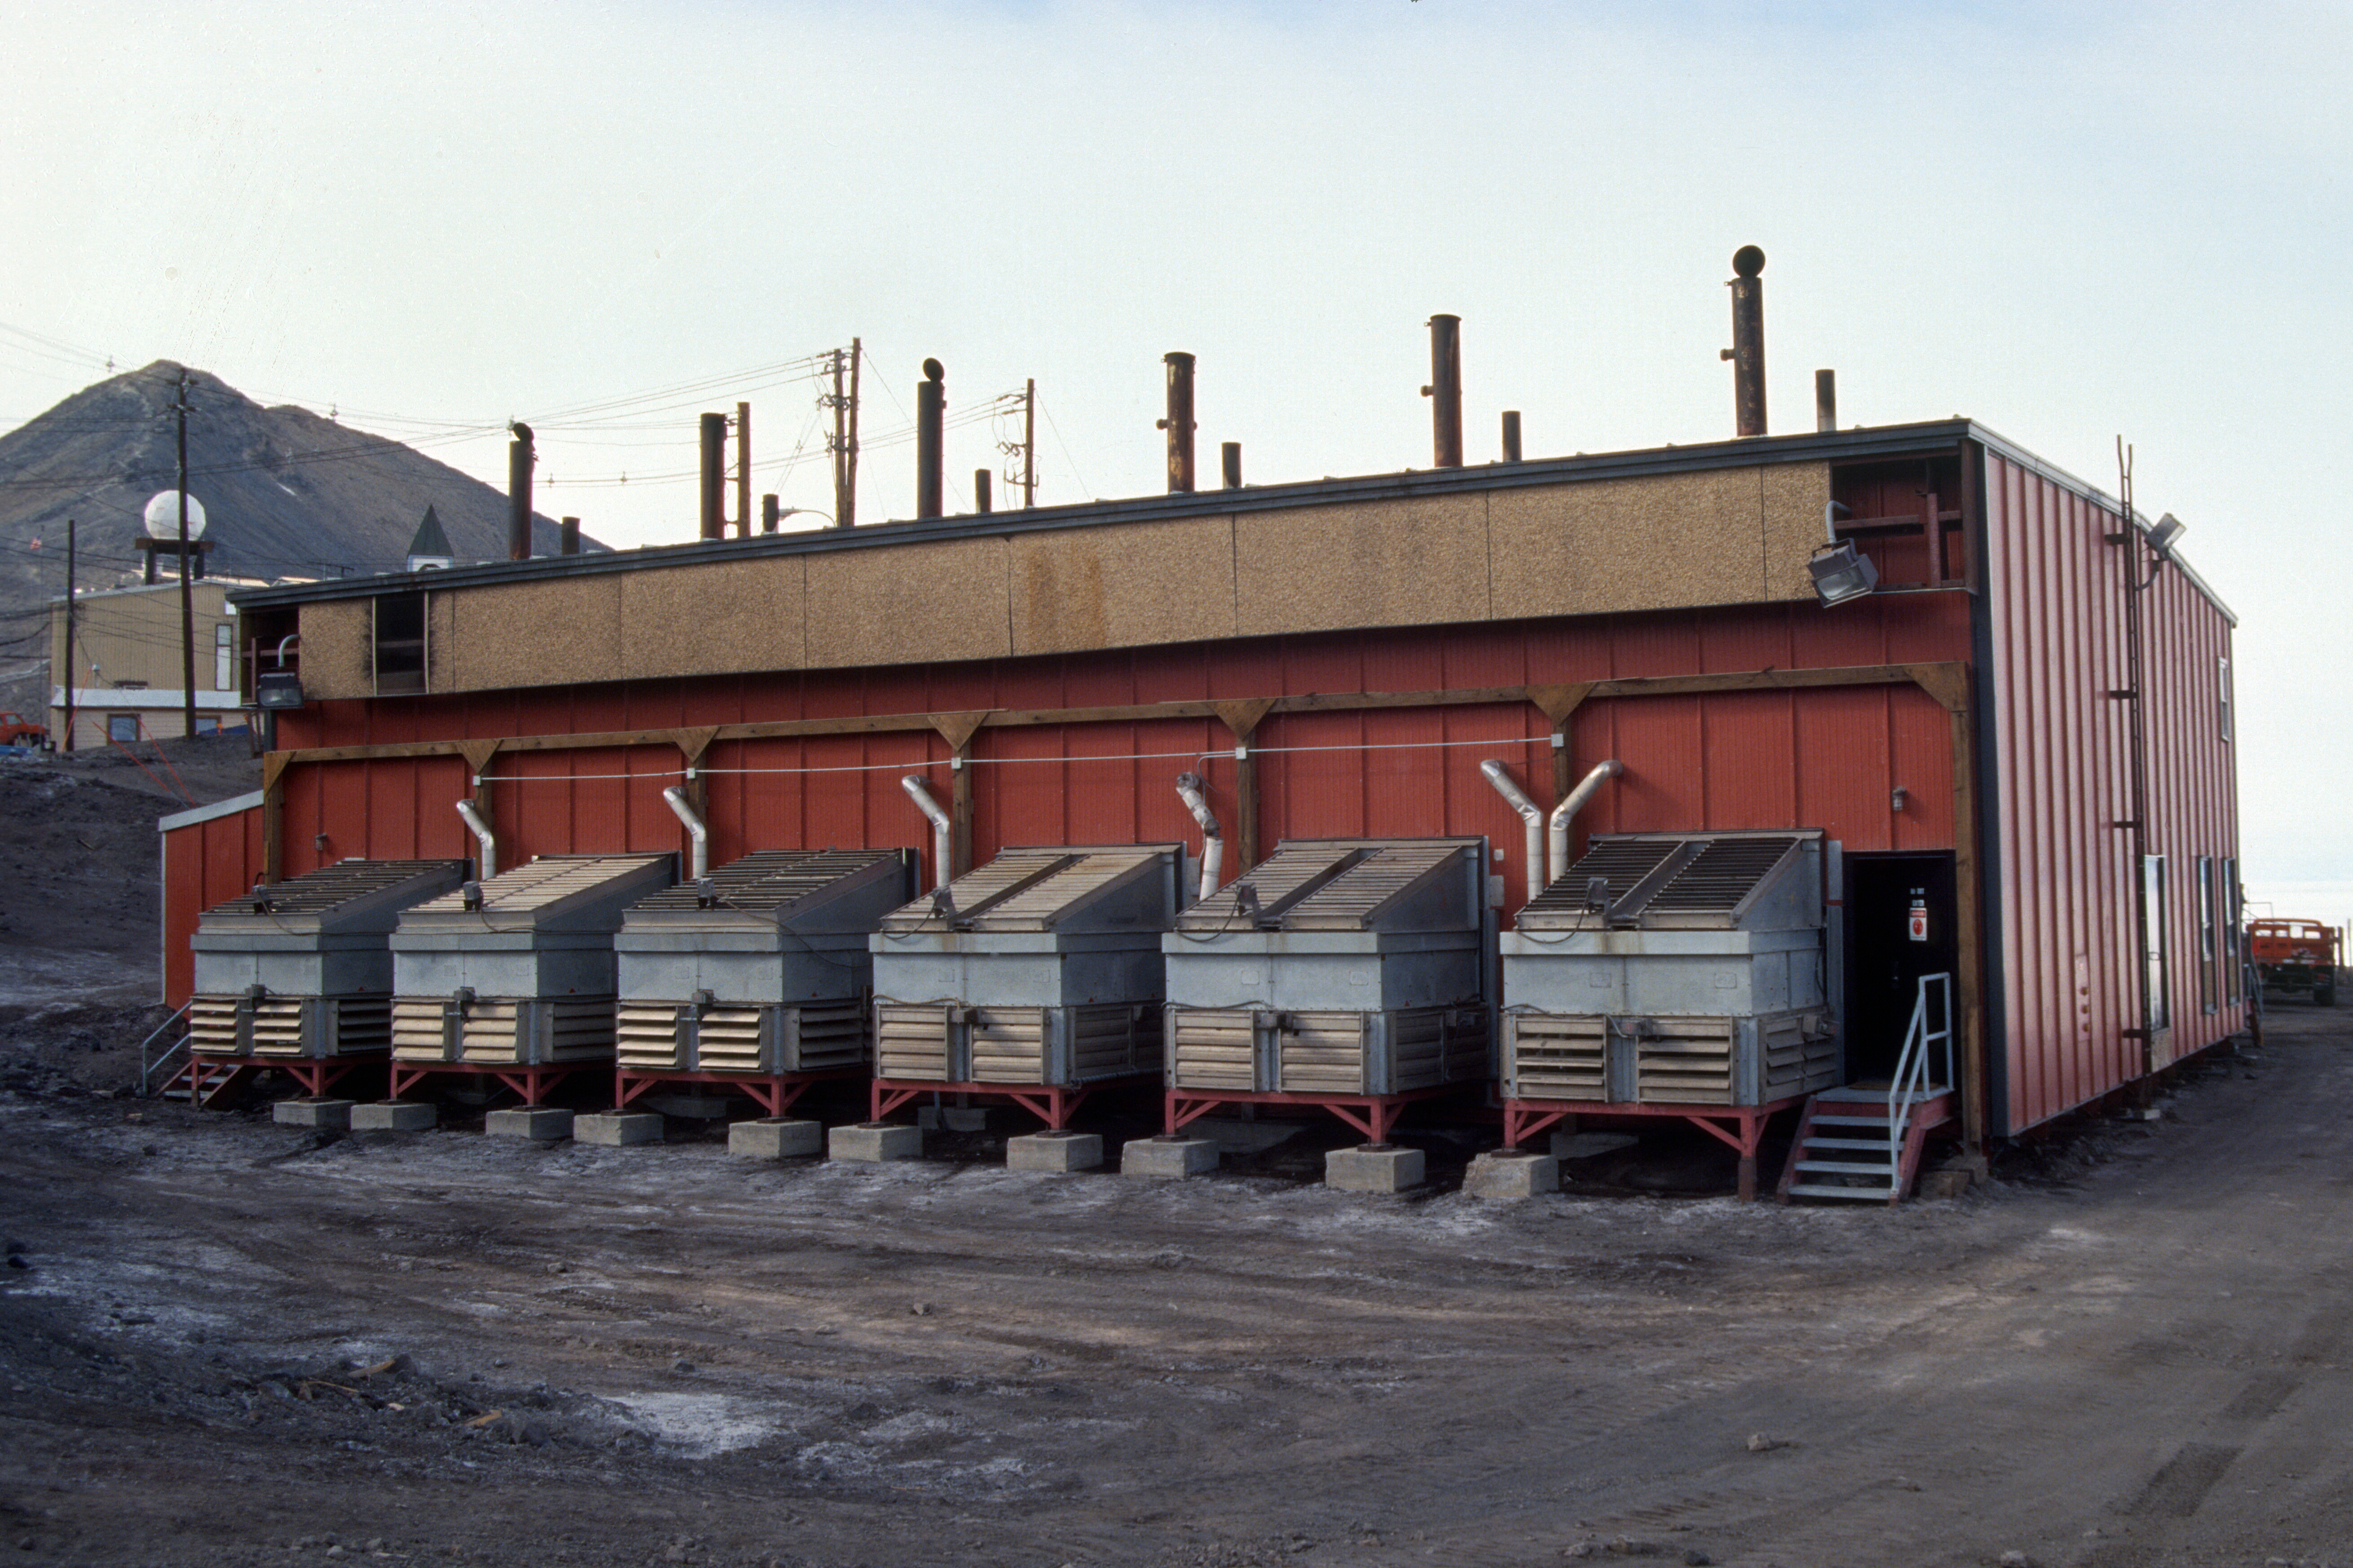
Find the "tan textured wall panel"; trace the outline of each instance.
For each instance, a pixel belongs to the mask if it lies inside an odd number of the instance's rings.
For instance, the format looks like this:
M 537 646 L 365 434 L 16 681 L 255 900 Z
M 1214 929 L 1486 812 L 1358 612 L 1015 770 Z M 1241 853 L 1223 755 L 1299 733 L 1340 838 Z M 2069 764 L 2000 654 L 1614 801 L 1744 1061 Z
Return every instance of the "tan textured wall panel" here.
M 1379 626 L 1478 621 L 1489 617 L 1487 497 L 1475 495 L 1245 514 L 1235 519 L 1235 554 L 1238 571 L 1236 634 L 1245 636 Z
M 992 538 L 852 549 L 807 558 L 807 661 L 808 668 L 997 658 L 1010 654 L 1006 540 Z
M 459 689 L 480 689 L 620 679 L 622 671 L 619 602 L 624 573 L 592 576 L 554 577 L 537 582 L 470 588 L 459 594 L 453 636 L 453 677 Z
M 1746 468 L 1495 492 L 1490 513 L 1494 570 L 1493 615 L 1498 618 L 1599 613 L 1756 601 L 1766 595 L 1764 503 L 1759 468 Z
M 1073 531 L 1011 539 L 1009 570 L 1014 652 L 1022 655 L 1170 643 L 1234 636 L 1236 630 L 1233 526 L 1231 518 L 1215 517 L 1145 524 L 1115 530 Z
M 371 650 L 372 600 L 345 600 L 307 603 L 300 605 L 300 668 L 305 697 L 316 699 L 362 698 L 374 695 Z
M 1811 600 L 1815 594 L 1807 564 L 1815 546 L 1824 542 L 1823 510 L 1831 499 L 1830 467 L 1826 464 L 1769 466 L 1762 469 L 1765 570 L 1764 597 L 1775 600 Z
M 457 689 L 454 660 L 458 650 L 455 635 L 456 622 L 456 595 L 447 591 L 427 591 L 427 690 L 435 694 Z
M 804 557 L 786 556 L 619 574 L 624 675 L 638 679 L 797 668 L 804 667 Z

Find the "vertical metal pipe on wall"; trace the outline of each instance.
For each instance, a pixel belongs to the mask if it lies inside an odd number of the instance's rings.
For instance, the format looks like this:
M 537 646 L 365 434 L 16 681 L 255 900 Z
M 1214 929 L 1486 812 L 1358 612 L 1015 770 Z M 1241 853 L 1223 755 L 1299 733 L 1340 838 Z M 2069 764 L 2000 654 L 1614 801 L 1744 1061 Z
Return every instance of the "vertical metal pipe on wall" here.
M 1166 368 L 1166 416 L 1155 424 L 1166 433 L 1167 490 L 1171 493 L 1191 492 L 1196 489 L 1194 397 L 1195 355 L 1174 351 L 1163 356 Z
M 510 561 L 528 560 L 532 554 L 531 542 L 533 503 L 533 437 L 530 427 L 520 421 L 511 422 L 508 549 Z
M 924 377 L 916 389 L 916 457 L 917 462 L 916 516 L 921 519 L 943 516 L 943 439 L 944 400 L 944 370 L 938 360 L 927 358 L 923 363 Z
M 1722 356 L 1734 363 L 1737 436 L 1745 437 L 1767 435 L 1767 417 L 1761 273 L 1767 258 L 1759 247 L 1744 245 L 1732 258 L 1736 278 L 1726 285 L 1732 289 L 1734 346 Z
M 706 542 L 723 537 L 724 457 L 727 419 L 723 414 L 704 413 L 700 421 L 701 466 L 700 483 L 700 537 Z
M 1459 316 L 1441 313 L 1430 318 L 1432 382 L 1421 391 L 1432 399 L 1434 466 L 1440 468 L 1456 468 L 1463 465 L 1463 450 L 1461 398 L 1461 385 Z

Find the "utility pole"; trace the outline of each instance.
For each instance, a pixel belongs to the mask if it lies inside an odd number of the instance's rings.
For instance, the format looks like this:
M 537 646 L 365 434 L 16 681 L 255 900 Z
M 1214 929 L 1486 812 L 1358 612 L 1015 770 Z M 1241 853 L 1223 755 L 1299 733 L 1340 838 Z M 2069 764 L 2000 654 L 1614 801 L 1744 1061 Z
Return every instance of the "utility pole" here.
M 69 752 L 72 752 L 75 725 L 75 674 L 74 640 L 76 608 L 74 597 L 77 579 L 77 522 L 69 518 L 68 528 L 68 591 L 65 614 L 64 658 L 64 721 L 60 749 Z
M 846 401 L 844 352 L 837 348 L 831 353 L 832 393 L 829 399 L 834 417 L 834 429 L 829 447 L 833 460 L 832 470 L 834 495 L 833 517 L 838 527 L 846 514 L 847 476 L 847 407 Z
M 1024 459 L 1023 478 L 1024 509 L 1033 508 L 1035 500 L 1035 377 L 1027 379 L 1025 392 Z
M 748 538 L 751 532 L 751 404 L 747 401 L 739 401 L 737 407 L 737 489 L 736 531 L 738 537 Z
M 862 341 L 853 336 L 850 353 L 845 481 L 841 502 L 835 514 L 837 526 L 845 528 L 855 527 L 856 485 L 859 447 L 860 381 L 862 360 Z
M 188 515 L 186 420 L 189 410 L 187 373 L 184 366 L 180 372 L 174 405 L 177 424 L 178 535 L 180 583 L 179 595 L 183 628 L 184 736 L 193 738 L 196 732 L 193 605 Z

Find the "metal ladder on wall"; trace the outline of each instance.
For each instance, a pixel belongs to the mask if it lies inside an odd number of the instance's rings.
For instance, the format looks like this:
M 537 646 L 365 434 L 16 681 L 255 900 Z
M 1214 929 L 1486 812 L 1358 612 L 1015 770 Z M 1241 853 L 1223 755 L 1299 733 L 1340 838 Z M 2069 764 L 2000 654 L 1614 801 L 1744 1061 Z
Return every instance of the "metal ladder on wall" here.
M 1912 1189 L 1928 1131 L 1952 1119 L 1954 1109 L 1952 975 L 1942 973 L 1921 977 L 1897 1069 L 1888 1088 L 1841 1088 L 1815 1095 L 1806 1107 L 1778 1191 L 1783 1200 L 1799 1197 L 1896 1204 Z M 1941 1077 L 1930 1077 L 1931 1057 L 1940 1058 Z

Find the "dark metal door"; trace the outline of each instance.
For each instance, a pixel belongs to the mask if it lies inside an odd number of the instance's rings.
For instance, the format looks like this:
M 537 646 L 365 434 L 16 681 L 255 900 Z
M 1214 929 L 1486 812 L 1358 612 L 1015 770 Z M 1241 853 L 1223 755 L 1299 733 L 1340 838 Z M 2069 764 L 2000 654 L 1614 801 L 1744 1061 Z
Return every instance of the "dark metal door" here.
M 1922 975 L 1957 971 L 1954 855 L 1943 852 L 1909 855 L 1848 855 L 1845 858 L 1845 1061 L 1849 1082 L 1885 1081 L 1896 1069 Z M 1942 1062 L 1931 1063 L 1932 1076 L 1941 1076 Z

